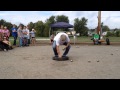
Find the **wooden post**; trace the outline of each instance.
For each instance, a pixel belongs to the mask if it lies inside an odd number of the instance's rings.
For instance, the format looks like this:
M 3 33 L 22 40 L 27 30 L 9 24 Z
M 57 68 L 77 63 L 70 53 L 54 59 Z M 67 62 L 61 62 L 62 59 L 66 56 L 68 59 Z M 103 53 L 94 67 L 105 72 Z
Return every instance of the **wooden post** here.
M 98 11 L 98 21 L 97 34 L 99 34 L 101 37 L 101 11 Z

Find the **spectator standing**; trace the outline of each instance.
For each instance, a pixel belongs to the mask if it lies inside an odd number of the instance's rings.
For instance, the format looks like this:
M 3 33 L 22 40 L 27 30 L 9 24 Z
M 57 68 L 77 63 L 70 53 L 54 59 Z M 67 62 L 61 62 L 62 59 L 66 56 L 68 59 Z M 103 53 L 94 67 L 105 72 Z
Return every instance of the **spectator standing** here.
M 17 46 L 16 45 L 16 41 L 18 36 L 17 31 L 16 25 L 12 25 L 14 26 L 11 28 L 13 39 L 14 37 L 13 45 Z

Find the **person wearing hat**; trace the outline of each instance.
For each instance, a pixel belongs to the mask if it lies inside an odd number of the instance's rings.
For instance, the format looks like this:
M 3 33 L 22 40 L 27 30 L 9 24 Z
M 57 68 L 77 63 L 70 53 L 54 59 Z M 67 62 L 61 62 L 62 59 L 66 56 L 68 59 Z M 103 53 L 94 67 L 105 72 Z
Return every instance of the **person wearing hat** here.
M 64 57 L 68 54 L 70 47 L 70 39 L 66 33 L 61 32 L 59 33 L 54 37 L 53 46 L 52 45 L 55 57 L 60 57 L 58 58 Z M 65 52 L 64 51 L 63 56 L 61 53 L 59 47 L 60 45 L 64 45 L 67 47 L 64 48 Z

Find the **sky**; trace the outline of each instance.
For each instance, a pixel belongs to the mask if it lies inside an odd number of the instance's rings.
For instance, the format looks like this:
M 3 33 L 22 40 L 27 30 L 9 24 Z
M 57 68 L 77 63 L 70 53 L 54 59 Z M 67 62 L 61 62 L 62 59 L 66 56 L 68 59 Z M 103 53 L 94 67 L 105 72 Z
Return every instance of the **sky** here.
M 0 11 L 0 20 L 3 19 L 8 22 L 12 22 L 10 23 L 18 25 L 21 23 L 25 25 L 26 25 L 30 22 L 33 22 L 34 23 L 38 21 L 42 21 L 45 22 L 45 20 L 49 18 L 49 17 L 53 15 L 55 16 L 60 15 L 64 15 L 68 16 L 69 20 L 69 23 L 73 25 L 74 25 L 74 19 L 77 18 L 82 19 L 80 18 L 85 17 L 87 20 L 88 18 L 88 20 L 87 24 L 88 28 L 93 29 L 97 27 L 98 23 L 98 18 L 97 20 L 98 12 L 99 11 Z M 101 11 L 101 22 L 105 23 L 103 24 L 109 26 L 110 29 L 119 28 L 120 28 L 120 11 Z

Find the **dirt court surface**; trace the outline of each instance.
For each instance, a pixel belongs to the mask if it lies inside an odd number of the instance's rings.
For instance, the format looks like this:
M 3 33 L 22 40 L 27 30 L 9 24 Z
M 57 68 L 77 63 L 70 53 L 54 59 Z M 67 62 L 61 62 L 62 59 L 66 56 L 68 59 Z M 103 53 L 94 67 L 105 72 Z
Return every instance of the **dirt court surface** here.
M 36 46 L 22 47 L 18 47 L 12 50 L 7 51 L 9 52 L 0 51 L 0 79 L 120 79 L 120 46 L 111 46 L 113 45 L 108 46 L 104 45 L 105 46 L 100 45 L 102 46 L 97 45 L 95 46 L 84 45 L 77 47 L 73 45 L 71 47 L 70 51 L 68 55 L 70 60 L 64 61 L 58 61 L 52 60 L 53 53 L 52 49 L 53 48 L 49 45 L 45 46 Z M 65 46 L 61 46 L 60 48 L 63 53 L 62 48 Z M 73 62 L 70 61 L 73 60 Z

